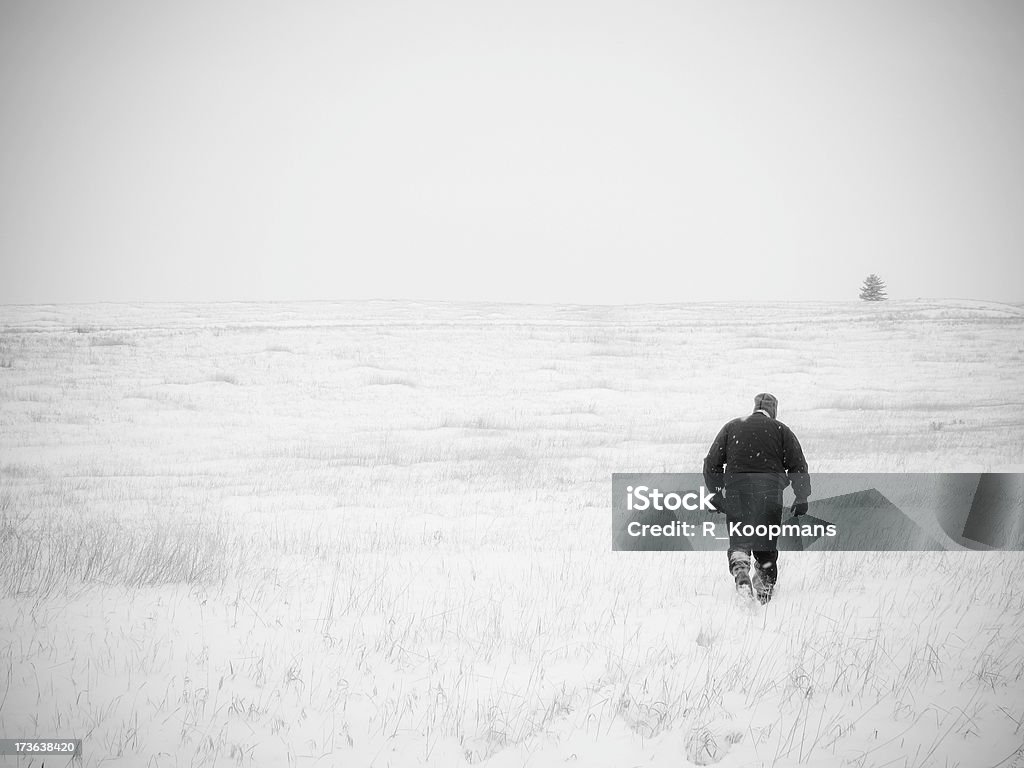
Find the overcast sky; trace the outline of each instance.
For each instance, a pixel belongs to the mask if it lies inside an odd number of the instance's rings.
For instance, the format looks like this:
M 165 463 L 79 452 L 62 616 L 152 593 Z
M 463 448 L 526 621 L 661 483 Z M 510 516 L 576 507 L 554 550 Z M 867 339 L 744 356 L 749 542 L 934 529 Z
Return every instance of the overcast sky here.
M 361 0 L 357 2 L 60 2 L 5 0 L 0 9 L 0 302 L 397 298 L 619 303 L 705 299 L 854 299 L 866 273 L 880 273 L 894 298 L 953 297 L 1024 301 L 1024 2 L 791 2 L 707 3 L 587 0 Z

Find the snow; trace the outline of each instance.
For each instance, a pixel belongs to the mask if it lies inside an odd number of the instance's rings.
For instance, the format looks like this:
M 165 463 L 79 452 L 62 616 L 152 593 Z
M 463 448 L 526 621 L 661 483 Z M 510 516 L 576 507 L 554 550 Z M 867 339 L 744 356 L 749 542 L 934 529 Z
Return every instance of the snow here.
M 0 306 L 0 735 L 83 737 L 83 765 L 632 766 L 1024 766 L 1024 595 L 1018 589 L 1021 553 L 783 553 L 777 598 L 765 609 L 736 604 L 723 553 L 611 553 L 610 481 L 612 472 L 695 472 L 722 422 L 749 411 L 757 391 L 779 396 L 779 417 L 796 430 L 814 472 L 980 472 L 1024 469 L 1024 312 L 1007 304 L 929 300 L 878 304 L 708 304 L 608 307 L 376 302 L 285 304 Z

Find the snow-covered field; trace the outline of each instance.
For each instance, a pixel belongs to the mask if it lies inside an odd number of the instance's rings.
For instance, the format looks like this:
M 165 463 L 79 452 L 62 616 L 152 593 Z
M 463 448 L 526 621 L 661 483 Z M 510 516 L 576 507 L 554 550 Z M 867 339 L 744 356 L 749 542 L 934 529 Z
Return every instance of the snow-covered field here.
M 815 471 L 1024 471 L 1024 308 L 974 302 L 915 301 L 880 304 L 700 305 L 615 308 L 387 303 L 0 307 L 0 737 L 82 737 L 85 766 L 686 766 L 944 766 L 1024 768 L 1024 597 L 1021 553 L 783 554 L 778 598 L 762 610 L 736 605 L 723 553 L 611 553 L 611 473 L 696 470 L 721 423 L 749 411 L 755 392 L 775 392 Z

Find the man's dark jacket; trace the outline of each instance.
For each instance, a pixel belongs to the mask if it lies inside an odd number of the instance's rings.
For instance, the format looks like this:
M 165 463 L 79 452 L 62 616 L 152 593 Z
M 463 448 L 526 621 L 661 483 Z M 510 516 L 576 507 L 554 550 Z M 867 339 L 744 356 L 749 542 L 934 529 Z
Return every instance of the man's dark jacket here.
M 781 490 L 791 483 L 797 499 L 805 499 L 812 494 L 807 464 L 797 438 L 788 426 L 758 410 L 748 416 L 730 420 L 718 433 L 704 461 L 703 472 L 706 488 L 717 493 L 750 479 L 742 476 L 770 473 L 762 479 Z

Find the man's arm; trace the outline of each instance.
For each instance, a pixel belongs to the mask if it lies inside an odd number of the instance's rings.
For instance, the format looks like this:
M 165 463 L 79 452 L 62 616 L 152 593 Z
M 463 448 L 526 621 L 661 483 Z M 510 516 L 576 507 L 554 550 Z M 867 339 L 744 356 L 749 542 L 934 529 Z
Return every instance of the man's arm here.
M 811 485 L 808 470 L 808 466 L 799 442 L 794 433 L 787 427 L 783 428 L 783 464 L 792 485 L 797 500 L 806 500 L 811 494 Z
M 705 486 L 709 491 L 720 494 L 724 486 L 724 468 L 726 461 L 726 452 L 728 441 L 728 423 L 719 432 L 712 444 L 703 464 L 703 474 Z

